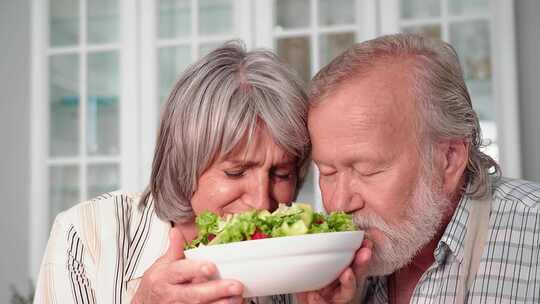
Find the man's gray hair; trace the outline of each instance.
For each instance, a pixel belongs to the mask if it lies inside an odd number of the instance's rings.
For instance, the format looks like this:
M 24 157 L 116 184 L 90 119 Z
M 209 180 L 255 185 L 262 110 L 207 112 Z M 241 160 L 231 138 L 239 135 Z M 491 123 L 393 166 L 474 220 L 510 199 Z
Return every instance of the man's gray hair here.
M 247 138 L 249 146 L 251 136 L 259 126 L 266 128 L 276 144 L 297 158 L 298 187 L 300 186 L 309 166 L 310 143 L 307 128 L 307 117 L 308 103 L 304 85 L 296 74 L 283 63 L 271 51 L 259 50 L 248 52 L 239 41 L 231 41 L 211 52 L 187 68 L 175 85 L 170 94 L 161 114 L 161 121 L 153 161 L 150 182 L 141 199 L 141 206 L 145 206 L 152 197 L 154 202 L 156 213 L 160 219 L 179 223 L 191 220 L 194 215 L 190 200 L 197 187 L 198 178 L 217 158 L 230 154 L 237 145 L 246 143 L 243 139 Z
M 412 65 L 411 75 L 414 81 L 413 96 L 415 96 L 419 111 L 417 122 L 420 133 L 421 144 L 429 146 L 423 154 L 429 153 L 433 143 L 443 140 L 464 139 L 469 142 L 469 158 L 464 174 L 470 184 L 467 194 L 474 198 L 484 197 L 491 191 L 489 175 L 500 176 L 500 168 L 492 158 L 481 151 L 485 145 L 482 140 L 478 117 L 472 106 L 470 95 L 466 86 L 457 54 L 450 45 L 440 40 L 427 38 L 413 34 L 395 34 L 380 37 L 354 45 L 332 61 L 314 77 L 309 92 L 310 101 L 313 105 L 324 100 L 327 95 L 332 93 L 345 83 L 349 83 L 387 64 L 395 64 L 409 61 Z

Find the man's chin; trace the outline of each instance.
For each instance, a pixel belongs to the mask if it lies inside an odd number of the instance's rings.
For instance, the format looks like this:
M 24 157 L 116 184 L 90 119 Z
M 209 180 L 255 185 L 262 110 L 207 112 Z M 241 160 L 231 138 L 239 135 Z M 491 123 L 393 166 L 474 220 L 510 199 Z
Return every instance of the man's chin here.
M 380 261 L 372 261 L 367 271 L 367 275 L 370 276 L 384 276 L 389 275 L 393 273 L 407 264 L 408 263 L 404 261 L 401 263 L 391 263 Z
M 399 251 L 397 248 L 384 248 L 385 246 L 380 247 L 375 244 L 375 246 L 372 259 L 369 266 L 368 271 L 368 276 L 383 276 L 388 275 L 393 273 L 397 270 L 402 268 L 411 262 L 415 256 L 415 252 L 403 252 L 396 257 L 396 252 Z M 381 251 L 386 252 L 393 252 L 394 256 L 392 257 L 384 254 L 380 254 Z

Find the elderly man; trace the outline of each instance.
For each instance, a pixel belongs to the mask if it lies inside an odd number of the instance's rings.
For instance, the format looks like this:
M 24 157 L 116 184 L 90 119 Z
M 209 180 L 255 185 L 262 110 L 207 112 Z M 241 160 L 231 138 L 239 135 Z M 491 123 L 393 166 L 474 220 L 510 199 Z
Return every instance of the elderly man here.
M 398 34 L 379 38 L 358 44 L 346 51 L 318 73 L 313 80 L 308 124 L 313 146 L 313 158 L 320 171 L 320 184 L 324 205 L 328 211 L 342 210 L 351 213 L 372 242 L 373 250 L 364 245 L 362 260 L 357 256 L 352 268 L 364 292 L 362 303 L 540 303 L 540 185 L 524 181 L 500 178 L 498 163 L 481 151 L 482 143 L 478 118 L 472 106 L 457 56 L 451 46 L 441 41 L 428 39 L 413 35 Z M 303 302 L 342 302 L 350 300 L 352 279 L 344 279 L 348 270 L 340 278 L 340 286 L 299 296 Z M 367 267 L 359 264 L 371 257 Z

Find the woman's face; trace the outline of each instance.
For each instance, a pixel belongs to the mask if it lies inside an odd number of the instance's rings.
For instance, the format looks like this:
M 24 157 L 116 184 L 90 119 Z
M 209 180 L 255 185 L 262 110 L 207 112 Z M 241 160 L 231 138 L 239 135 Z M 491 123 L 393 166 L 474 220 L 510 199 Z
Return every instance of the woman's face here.
M 287 203 L 293 199 L 297 182 L 296 159 L 277 145 L 272 139 L 265 128 L 257 128 L 250 145 L 241 144 L 231 153 L 226 157 L 218 159 L 199 177 L 197 189 L 190 201 L 196 215 L 204 211 L 211 211 L 221 215 L 231 214 L 253 209 L 263 209 L 272 210 L 276 209 L 279 203 Z

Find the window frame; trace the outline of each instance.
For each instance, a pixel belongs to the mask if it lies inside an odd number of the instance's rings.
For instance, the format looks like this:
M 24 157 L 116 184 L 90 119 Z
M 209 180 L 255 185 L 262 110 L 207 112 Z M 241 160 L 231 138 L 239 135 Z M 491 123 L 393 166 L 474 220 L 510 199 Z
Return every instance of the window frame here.
M 495 121 L 497 132 L 497 143 L 499 151 L 499 158 L 498 162 L 501 167 L 504 176 L 514 178 L 521 178 L 522 173 L 519 125 L 519 117 L 517 85 L 517 76 L 514 10 L 514 0 L 489 0 L 490 12 L 488 12 L 492 61 L 493 73 L 492 83 L 493 87 L 493 103 L 495 107 Z M 399 31 L 399 0 L 380 0 L 379 5 L 380 35 L 395 33 Z M 436 20 L 442 20 L 442 26 L 448 28 L 449 17 L 445 12 L 449 0 L 441 0 L 443 13 L 441 17 L 437 17 Z M 441 33 L 443 40 L 448 41 L 448 31 L 443 29 Z M 475 15 L 464 17 L 468 20 L 474 19 Z M 486 18 L 482 14 L 479 18 Z
M 29 212 L 30 219 L 29 240 L 29 267 L 30 277 L 36 279 L 39 269 L 40 263 L 46 244 L 48 235 L 46 232 L 50 230 L 49 169 L 52 165 L 75 164 L 79 169 L 78 185 L 80 190 L 79 199 L 87 197 L 87 171 L 89 165 L 100 164 L 117 164 L 119 168 L 119 188 L 128 191 L 135 191 L 139 186 L 136 177 L 140 174 L 138 138 L 138 123 L 139 117 L 137 92 L 128 88 L 137 87 L 136 59 L 137 33 L 131 29 L 136 28 L 136 6 L 129 0 L 118 0 L 118 22 L 119 36 L 117 42 L 110 44 L 86 45 L 86 2 L 92 0 L 79 0 L 79 43 L 75 46 L 53 48 L 49 46 L 49 1 L 31 0 L 31 90 L 30 165 L 31 169 Z M 111 51 L 118 52 L 119 95 L 118 116 L 119 154 L 114 156 L 86 156 L 86 132 L 87 74 L 88 70 L 87 57 L 95 51 Z M 49 83 L 48 63 L 51 54 L 76 54 L 79 58 L 78 69 L 79 96 L 78 131 L 79 153 L 72 157 L 56 157 L 49 159 Z
M 253 38 L 251 13 L 253 8 L 253 2 L 249 0 L 232 0 L 233 4 L 233 33 L 202 38 L 197 32 L 198 28 L 198 12 L 197 8 L 198 0 L 191 0 L 192 18 L 192 28 L 191 37 L 185 38 L 159 39 L 157 28 L 158 23 L 157 8 L 157 0 L 146 1 L 140 0 L 140 48 L 141 52 L 140 59 L 140 95 L 141 101 L 140 108 L 141 116 L 144 112 L 144 119 L 140 120 L 141 126 L 141 169 L 138 183 L 141 188 L 145 186 L 150 177 L 154 148 L 156 142 L 159 114 L 158 104 L 159 86 L 158 48 L 163 47 L 182 45 L 190 45 L 192 60 L 198 58 L 199 52 L 198 48 L 201 42 L 224 41 L 237 37 L 244 41 L 248 49 L 252 47 Z M 235 18 L 234 16 L 246 16 L 246 18 Z

